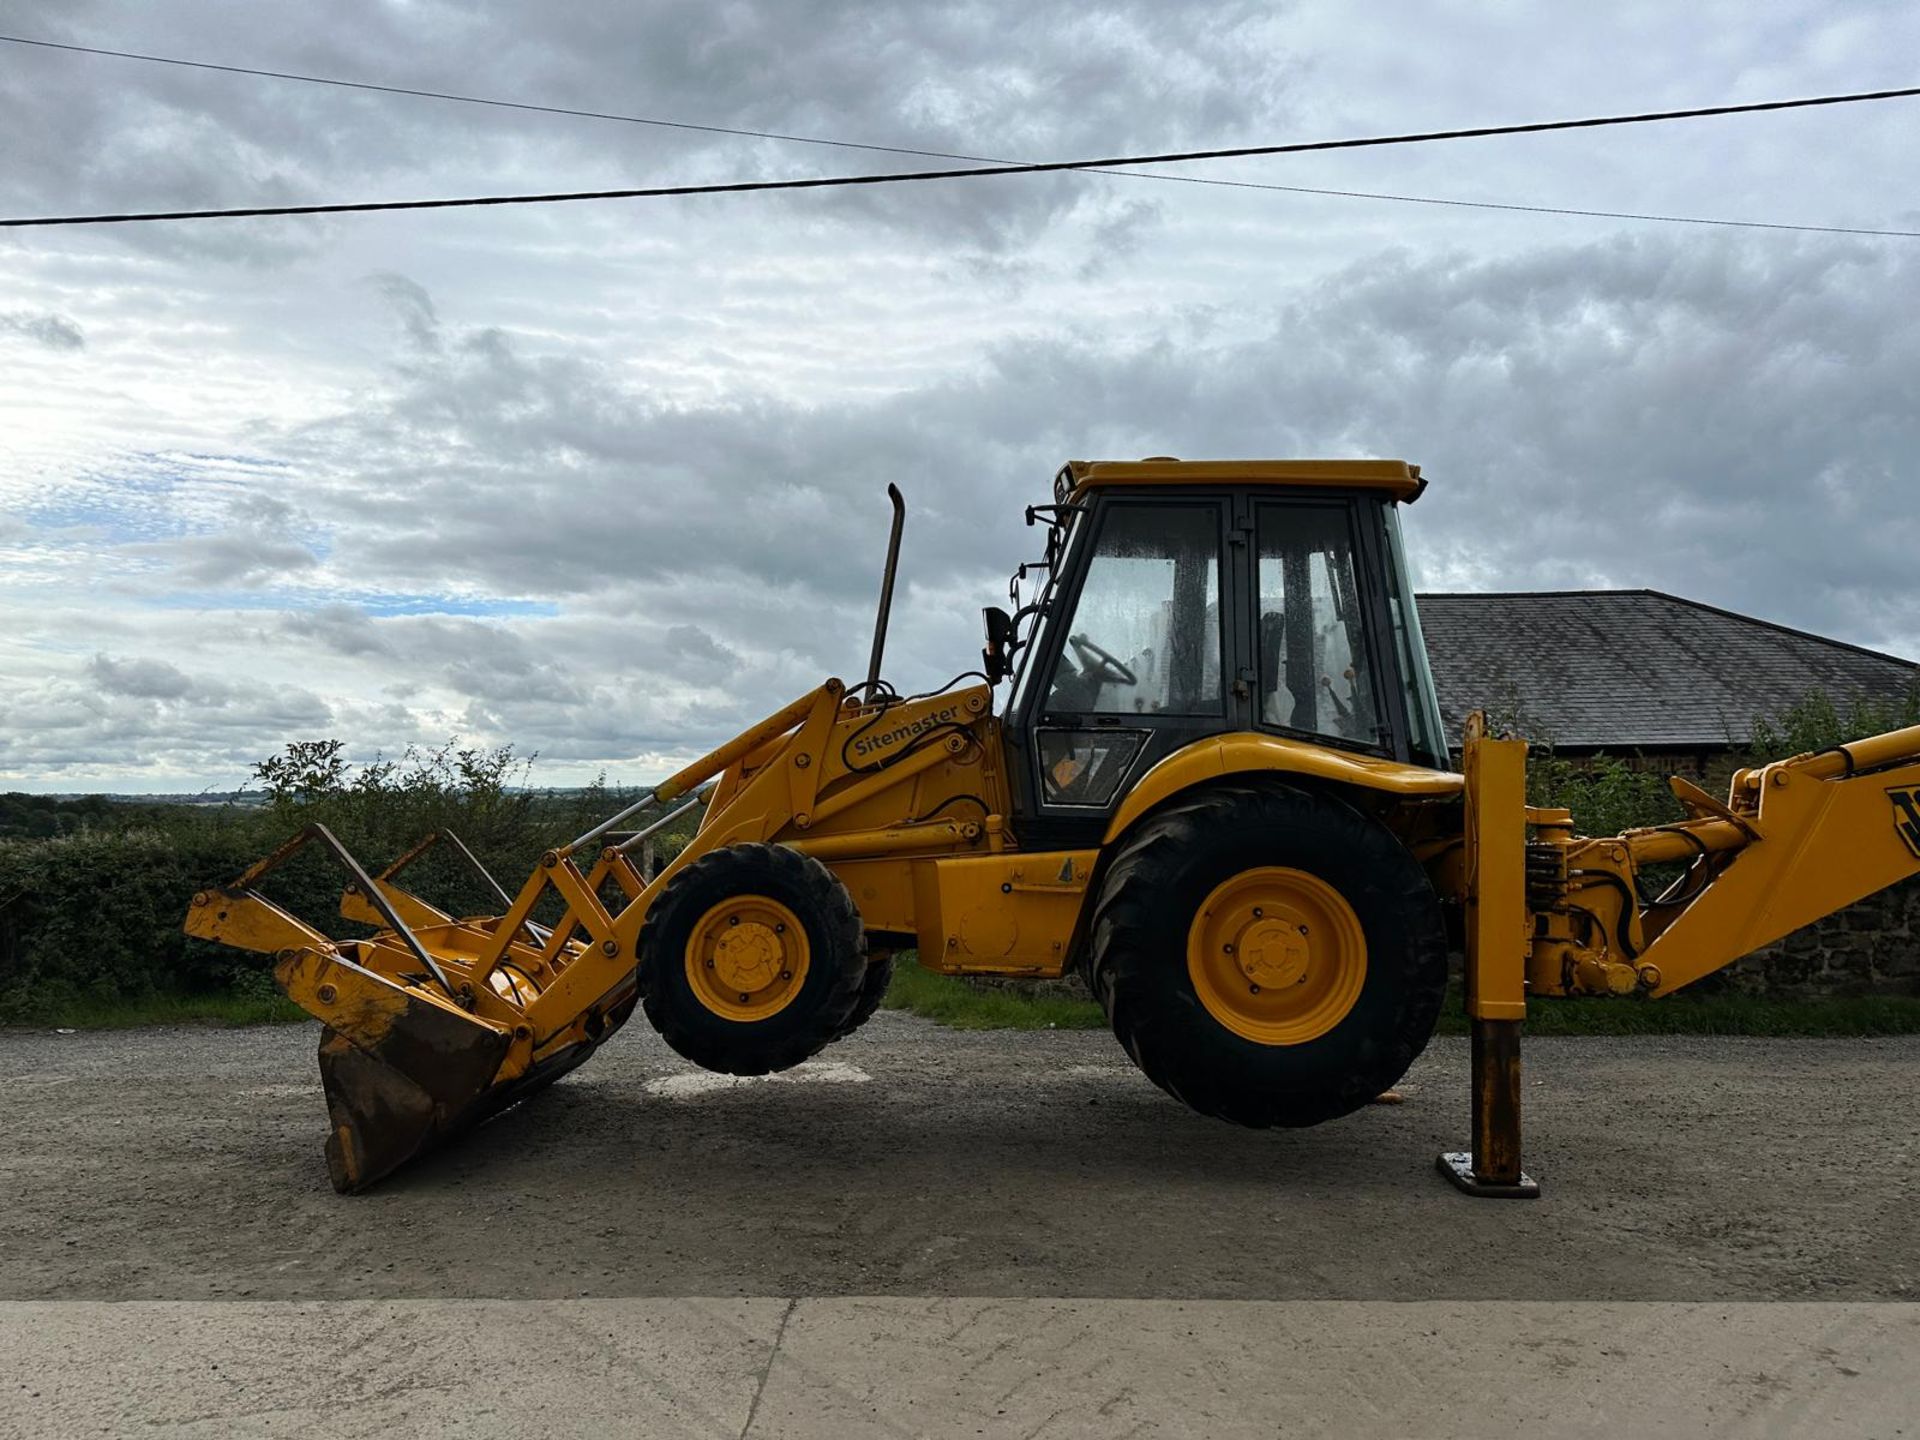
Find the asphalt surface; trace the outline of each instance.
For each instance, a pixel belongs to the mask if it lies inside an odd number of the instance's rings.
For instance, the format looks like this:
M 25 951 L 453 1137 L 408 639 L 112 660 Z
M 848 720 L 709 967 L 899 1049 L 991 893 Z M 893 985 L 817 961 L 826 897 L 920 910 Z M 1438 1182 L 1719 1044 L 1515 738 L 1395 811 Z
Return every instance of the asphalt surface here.
M 1306 1132 L 1249 1132 L 1193 1116 L 1142 1079 L 1105 1033 L 960 1033 L 888 1013 L 788 1078 L 735 1082 L 688 1069 L 636 1024 L 560 1085 L 359 1198 L 332 1193 L 321 1156 L 324 1118 L 309 1026 L 1 1035 L 0 1300 L 330 1300 L 629 1297 L 1050 1297 L 1203 1300 L 1574 1301 L 1906 1300 L 1920 1296 L 1919 1040 L 1531 1039 L 1527 1048 L 1528 1166 L 1546 1188 L 1538 1203 L 1474 1202 L 1455 1193 L 1431 1170 L 1435 1153 L 1465 1139 L 1466 1042 L 1438 1039 L 1402 1085 L 1407 1100 Z

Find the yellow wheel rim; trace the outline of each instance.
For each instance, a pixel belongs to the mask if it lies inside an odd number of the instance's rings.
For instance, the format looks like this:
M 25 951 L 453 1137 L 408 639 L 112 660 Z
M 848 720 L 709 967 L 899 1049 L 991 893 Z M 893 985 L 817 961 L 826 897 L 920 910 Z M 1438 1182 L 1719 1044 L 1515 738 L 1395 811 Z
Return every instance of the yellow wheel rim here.
M 805 981 L 810 961 L 810 950 L 804 927 L 792 910 L 774 899 L 756 895 L 743 895 L 727 899 L 709 909 L 694 925 L 685 952 L 685 970 L 692 993 L 707 1009 L 732 1021 L 749 1022 L 764 1020 L 780 1012 L 795 999 Z
M 1347 1016 L 1359 996 L 1366 977 L 1366 941 L 1357 915 L 1336 889 L 1314 875 L 1287 867 L 1261 867 L 1241 872 L 1212 890 L 1189 927 L 1188 971 L 1196 993 L 1209 1013 L 1233 1033 L 1256 1043 L 1276 1046 L 1304 1044 L 1329 1032 Z

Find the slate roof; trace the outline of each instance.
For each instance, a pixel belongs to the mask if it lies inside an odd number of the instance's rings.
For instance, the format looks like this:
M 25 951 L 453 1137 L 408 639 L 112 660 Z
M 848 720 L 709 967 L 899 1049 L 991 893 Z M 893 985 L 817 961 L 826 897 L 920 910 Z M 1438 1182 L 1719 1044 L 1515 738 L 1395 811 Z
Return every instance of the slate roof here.
M 1508 722 L 1517 714 L 1523 731 L 1563 748 L 1624 750 L 1660 747 L 1719 749 L 1746 744 L 1755 714 L 1774 714 L 1819 689 L 1842 705 L 1863 694 L 1898 701 L 1920 680 L 1920 664 L 1652 590 L 1421 594 L 1416 599 L 1448 732 L 1458 735 L 1466 713 L 1477 706 Z

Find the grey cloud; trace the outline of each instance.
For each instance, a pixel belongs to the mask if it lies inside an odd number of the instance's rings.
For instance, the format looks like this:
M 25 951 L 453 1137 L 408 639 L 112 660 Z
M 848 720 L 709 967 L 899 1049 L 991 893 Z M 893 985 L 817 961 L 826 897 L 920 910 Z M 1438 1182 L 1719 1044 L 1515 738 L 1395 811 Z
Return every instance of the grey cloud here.
M 316 570 L 320 561 L 308 543 L 296 537 L 293 529 L 298 518 L 294 507 L 283 498 L 256 490 L 229 496 L 226 505 L 228 523 L 224 528 L 199 530 L 163 540 L 134 542 L 119 547 L 128 556 L 159 561 L 165 568 L 165 581 L 217 588 L 258 588 Z
M 410 343 L 422 350 L 434 350 L 440 348 L 439 320 L 431 297 L 423 286 L 403 275 L 387 272 L 368 276 L 368 283 L 387 301 L 399 320 Z
M 438 89 L 651 115 L 700 123 L 1029 159 L 1240 134 L 1283 113 L 1282 85 L 1292 69 L 1270 7 L 1232 0 L 1174 7 L 1134 0 L 1060 9 L 997 2 L 932 8 L 916 4 L 761 3 L 719 7 L 693 0 L 614 8 L 584 0 L 535 7 L 494 4 L 459 12 L 368 0 L 286 13 L 267 36 L 243 0 L 215 0 L 186 13 L 133 11 L 92 1 L 36 16 L 35 32 L 57 38 Z M 628 180 L 878 170 L 919 163 L 905 157 L 553 117 L 38 51 L 32 64 L 0 73 L 0 124 L 14 138 L 14 193 L 38 210 L 293 202 L 396 189 L 548 188 L 562 175 L 589 186 Z M 1018 182 L 825 194 L 783 202 L 790 214 L 909 232 L 925 241 L 991 250 L 1021 245 L 1105 183 L 1056 174 Z M 164 253 L 273 264 L 314 251 L 335 223 L 319 219 L 245 227 L 140 227 L 111 239 Z
M 0 731 L 0 769 L 48 777 L 107 768 L 153 776 L 221 776 L 236 784 L 253 762 L 276 749 L 291 735 L 326 733 L 336 718 L 333 707 L 304 687 L 260 682 L 240 686 L 212 676 L 191 674 L 170 662 L 150 656 L 115 656 L 101 653 L 78 668 L 20 685 L 10 699 L 6 727 Z
M 371 616 L 360 606 L 335 603 L 288 613 L 278 618 L 278 627 L 281 633 L 303 642 L 317 643 L 334 654 L 352 657 L 395 655 L 393 645 L 380 632 Z
M 167 564 L 170 579 L 209 587 L 257 587 L 314 569 L 319 563 L 311 550 L 296 541 L 256 531 L 240 529 L 127 546 L 129 553 L 158 558 Z
M 116 660 L 104 654 L 97 654 L 88 662 L 86 673 L 105 693 L 118 695 L 169 700 L 185 698 L 194 689 L 193 682 L 183 671 L 164 661 L 140 658 Z
M 85 348 L 85 337 L 81 328 L 69 318 L 57 314 L 15 311 L 0 313 L 0 333 L 16 334 L 52 350 L 75 351 Z
M 543 752 L 558 771 L 642 778 L 865 658 L 887 518 L 884 485 L 902 483 L 911 507 L 889 673 L 905 689 L 941 681 L 976 653 L 978 612 L 1038 541 L 1018 518 L 1069 455 L 1403 453 L 1435 480 L 1408 525 L 1430 585 L 1652 584 L 1852 639 L 1920 653 L 1912 468 L 1919 261 L 1904 244 L 1663 230 L 1589 242 L 1594 224 L 1069 176 L 854 194 L 36 235 L 10 250 L 9 314 L 70 316 L 88 335 L 85 365 L 51 364 L 24 332 L 0 335 L 0 370 L 21 394 L 46 385 L 29 423 L 2 603 L 22 618 L 0 767 L 32 784 L 87 757 L 123 775 L 237 776 L 288 737 L 335 732 L 361 755 L 451 734 Z M 1840 21 L 1802 0 L 1757 33 L 1725 6 L 1665 15 L 1658 54 L 1645 52 L 1643 15 L 1548 9 L 1480 24 L 1392 0 L 1359 24 L 1335 4 L 881 4 L 415 5 L 366 0 L 286 12 L 268 34 L 240 0 L 161 9 L 78 1 L 31 14 L 35 34 L 298 69 L 1018 157 L 1407 128 L 1483 115 L 1491 93 L 1513 117 L 1608 108 L 1620 85 L 1668 98 L 1864 87 L 1915 45 L 1908 11 Z M 0 69 L 12 213 L 160 203 L 438 193 L 912 166 L 913 161 L 536 117 L 33 52 Z M 1914 159 L 1902 112 L 1890 106 L 1738 124 L 1294 159 L 1187 171 L 1257 180 L 1887 224 Z M 246 603 L 205 615 L 181 602 L 233 587 Z M 96 674 L 71 654 L 72 634 L 104 653 Z M 112 446 L 150 459 L 103 466 Z
M 1920 434 L 1907 386 L 1920 367 L 1914 260 L 1891 248 L 1646 238 L 1547 248 L 1506 259 L 1375 257 L 1274 306 L 1265 333 L 1207 342 L 1164 334 L 1121 353 L 1067 338 L 1002 344 L 986 371 L 871 404 L 821 408 L 738 401 L 706 408 L 660 407 L 582 357 L 534 357 L 501 331 L 463 335 L 442 361 L 411 363 L 385 409 L 356 412 L 308 434 L 321 450 L 406 479 L 411 505 L 361 555 L 384 574 L 487 575 L 491 584 L 576 596 L 628 582 L 684 589 L 689 624 L 719 595 L 755 597 L 772 575 L 797 586 L 796 608 L 861 624 L 884 513 L 874 499 L 889 478 L 906 478 L 915 504 L 916 577 L 930 584 L 1007 567 L 1024 550 L 1012 518 L 1064 457 L 1088 454 L 1400 453 L 1425 463 L 1437 484 L 1413 522 L 1424 555 L 1460 554 L 1510 584 L 1564 585 L 1597 579 L 1668 586 L 1882 643 L 1920 634 L 1920 590 L 1909 576 L 1915 522 L 1907 471 Z M 1810 551 L 1788 574 L 1750 564 L 1785 532 Z M 803 654 L 821 648 L 815 621 L 793 626 Z M 1850 576 L 1839 590 L 1813 576 Z

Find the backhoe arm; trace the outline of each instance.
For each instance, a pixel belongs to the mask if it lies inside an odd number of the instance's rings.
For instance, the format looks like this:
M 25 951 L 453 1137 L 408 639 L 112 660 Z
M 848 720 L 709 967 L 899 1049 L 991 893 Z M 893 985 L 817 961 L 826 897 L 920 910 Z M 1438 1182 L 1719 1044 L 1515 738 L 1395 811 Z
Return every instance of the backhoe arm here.
M 1536 914 L 1527 980 L 1532 994 L 1671 993 L 1794 931 L 1920 871 L 1920 725 L 1736 773 L 1724 806 L 1681 779 L 1671 783 L 1690 816 L 1684 821 L 1599 839 L 1575 838 L 1563 812 L 1532 811 L 1536 837 L 1528 852 L 1529 904 Z M 1685 872 L 1660 895 L 1645 895 L 1645 867 L 1684 861 Z

